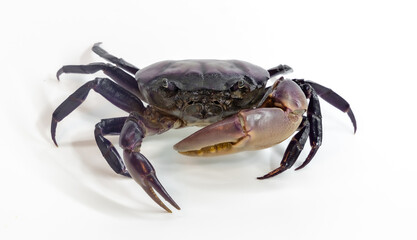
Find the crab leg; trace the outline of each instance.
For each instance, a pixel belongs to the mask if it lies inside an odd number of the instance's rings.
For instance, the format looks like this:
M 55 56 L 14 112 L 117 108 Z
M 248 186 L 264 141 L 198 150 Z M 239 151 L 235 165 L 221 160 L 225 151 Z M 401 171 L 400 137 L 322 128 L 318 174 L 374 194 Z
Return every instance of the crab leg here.
M 96 142 L 103 156 L 112 169 L 118 174 L 125 176 L 130 177 L 130 176 L 122 159 L 118 153 L 116 149 L 110 141 L 103 136 L 108 135 L 119 135 L 125 122 L 128 117 L 122 117 L 118 118 L 104 119 L 96 124 L 94 133 L 95 135 Z
M 294 72 L 293 71 L 293 70 L 290 66 L 281 64 L 273 68 L 267 70 L 269 73 L 271 78 L 276 76 L 278 75 L 282 75 L 290 73 Z
M 287 148 L 285 152 L 282 160 L 279 167 L 270 172 L 262 177 L 258 177 L 258 179 L 264 179 L 275 176 L 292 167 L 299 155 L 303 149 L 308 138 L 310 139 L 310 143 L 311 149 L 308 156 L 302 164 L 294 170 L 299 170 L 305 167 L 313 158 L 321 145 L 322 141 L 322 119 L 319 101 L 318 97 L 314 89 L 307 83 L 298 83 L 306 96 L 310 99 L 307 111 L 307 117 L 304 118 L 299 131 L 292 139 Z
M 107 78 L 97 78 L 93 80 L 86 83 L 69 96 L 65 101 L 61 103 L 53 113 L 52 117 L 51 126 L 51 136 L 56 146 L 57 144 L 55 137 L 56 130 L 57 124 L 67 116 L 80 105 L 84 102 L 90 90 L 92 89 L 99 93 L 116 106 L 120 108 L 125 111 L 129 112 L 134 111 L 143 112 L 145 108 L 140 100 L 134 95 L 128 91 Z
M 124 150 L 124 158 L 127 169 L 131 176 L 145 191 L 156 203 L 168 212 L 172 212 L 159 198 L 156 194 L 155 191 L 174 207 L 179 210 L 181 209 L 170 196 L 159 181 L 153 167 L 146 157 L 140 153 L 140 149 L 142 140 L 146 135 L 147 129 L 142 121 L 140 116 L 136 113 L 131 113 L 124 125 L 120 135 L 120 145 Z
M 326 101 L 335 107 L 344 112 L 347 113 L 352 123 L 354 128 L 354 132 L 356 133 L 357 127 L 357 125 L 355 117 L 351 108 L 350 107 L 349 103 L 339 95 L 332 90 L 328 88 L 314 82 L 310 81 L 305 81 L 301 79 L 296 79 L 295 81 L 299 83 L 306 83 L 312 86 L 318 95 Z
M 101 57 L 115 64 L 121 68 L 132 74 L 134 74 L 140 69 L 135 66 L 127 62 L 121 58 L 118 58 L 110 54 L 102 48 L 100 47 L 101 43 L 102 42 L 96 43 L 95 43 L 92 49 L 93 51 L 94 52 Z
M 310 125 L 308 121 L 304 121 L 304 127 L 302 127 L 300 131 L 292 138 L 285 152 L 282 160 L 280 164 L 280 167 L 277 168 L 265 175 L 257 178 L 261 180 L 275 176 L 292 167 L 299 155 L 303 149 L 307 140 L 310 129 Z
M 322 118 L 319 100 L 314 88 L 308 83 L 300 84 L 303 91 L 309 99 L 309 103 L 307 111 L 307 120 L 310 126 L 309 135 L 311 149 L 308 156 L 302 164 L 294 170 L 299 170 L 305 167 L 313 158 L 317 152 L 322 143 Z
M 101 71 L 115 81 L 128 90 L 134 94 L 139 95 L 138 85 L 134 77 L 127 73 L 121 69 L 110 64 L 102 63 L 92 63 L 87 65 L 66 65 L 62 67 L 58 70 L 56 75 L 58 80 L 60 79 L 60 75 L 64 73 L 72 73 L 91 74 L 96 72 Z

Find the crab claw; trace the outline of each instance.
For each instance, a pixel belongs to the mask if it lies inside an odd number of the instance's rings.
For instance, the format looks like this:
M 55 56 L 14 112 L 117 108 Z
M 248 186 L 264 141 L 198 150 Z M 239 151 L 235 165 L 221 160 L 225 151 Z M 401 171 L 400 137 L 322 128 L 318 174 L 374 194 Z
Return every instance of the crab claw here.
M 180 208 L 178 205 L 171 197 L 161 184 L 156 176 L 155 171 L 153 167 L 150 163 L 145 156 L 138 152 L 131 152 L 125 151 L 124 154 L 125 163 L 129 173 L 132 177 L 144 190 L 158 205 L 170 213 L 172 212 L 159 198 L 155 192 L 155 190 L 168 202 L 177 209 L 180 210 Z
M 302 119 L 302 113 L 293 112 L 289 110 L 285 111 L 280 108 L 260 108 L 251 110 L 244 110 L 230 117 L 218 122 L 212 124 L 198 131 L 174 145 L 174 149 L 184 155 L 197 156 L 212 156 L 235 153 L 241 151 L 256 150 L 266 148 L 282 142 L 294 133 L 300 124 Z

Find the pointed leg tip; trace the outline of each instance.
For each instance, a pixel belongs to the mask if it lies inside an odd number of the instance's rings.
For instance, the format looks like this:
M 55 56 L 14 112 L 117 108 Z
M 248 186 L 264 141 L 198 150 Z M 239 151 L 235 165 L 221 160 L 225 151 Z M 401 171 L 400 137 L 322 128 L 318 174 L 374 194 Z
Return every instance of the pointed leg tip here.
M 163 203 L 158 199 L 159 200 L 155 200 L 155 199 L 153 200 L 162 208 L 167 212 L 170 213 L 172 213 L 171 209 L 170 209 Z
M 61 68 L 57 71 L 56 76 L 57 80 L 60 81 L 60 77 L 63 72 L 63 68 Z
M 182 210 L 181 209 L 177 204 L 172 204 L 170 201 L 170 204 L 178 210 Z M 164 205 L 166 207 L 161 207 L 165 209 L 163 210 L 165 210 L 167 211 L 165 212 L 172 213 L 172 210 L 167 207 Z
M 175 208 L 178 210 L 182 210 L 181 209 L 178 205 L 173 199 L 168 196 L 170 199 L 169 200 L 164 196 L 163 196 L 165 200 L 169 203 Z
M 100 48 L 100 44 L 101 46 L 102 42 L 96 42 L 97 43 L 94 43 L 92 48 L 93 52 L 96 48 Z
M 130 174 L 126 171 L 121 172 L 123 173 L 119 173 L 122 175 L 129 178 L 132 178 Z
M 56 139 L 56 130 L 58 121 L 54 119 L 56 118 L 52 117 L 51 126 L 51 137 L 56 147 L 58 147 L 58 145 Z
M 182 209 L 174 202 L 176 204 L 174 204 L 170 202 L 169 202 L 175 209 L 180 210 Z M 171 209 L 170 211 L 172 212 Z
M 262 180 L 273 177 L 279 174 L 280 174 L 290 168 L 291 167 L 281 166 L 276 169 L 268 173 L 263 176 L 259 177 L 257 177 L 257 179 Z
M 153 188 L 149 186 L 143 185 L 141 185 L 145 191 L 156 204 L 157 204 L 167 212 L 169 213 L 173 213 L 172 212 L 161 200 L 156 194 Z
M 153 176 L 156 178 L 152 179 L 156 182 L 151 183 L 151 185 L 160 195 L 166 201 L 174 207 L 179 210 L 180 210 L 180 208 L 178 204 L 177 204 L 163 187 L 162 185 L 156 177 L 157 176 Z M 158 197 L 158 202 L 161 202 Z
M 176 202 L 175 202 L 164 188 L 157 178 L 155 174 L 151 174 L 144 182 L 140 181 L 141 180 L 137 181 L 139 184 L 151 198 L 152 200 L 165 210 L 170 213 L 172 213 L 172 212 L 166 205 L 158 196 L 156 192 L 167 202 L 177 209 L 180 210 L 180 208 Z M 136 180 L 138 180 L 136 175 L 132 175 L 132 177 Z
M 153 199 L 155 202 L 167 212 L 170 213 L 172 213 L 172 210 L 169 208 L 158 198 L 159 199 Z M 179 206 L 174 202 L 174 204 L 169 201 L 168 201 L 170 204 L 178 210 L 181 210 Z
M 357 130 L 357 126 L 355 118 L 354 120 L 353 118 L 352 122 L 354 130 L 354 134 L 356 134 Z
M 182 210 L 181 209 L 178 204 L 174 201 L 172 200 L 173 201 L 168 201 L 170 204 L 178 210 Z
M 303 168 L 309 164 L 316 154 L 318 150 L 321 145 L 313 145 L 309 153 L 309 154 L 302 164 L 295 169 L 295 171 L 303 169 Z
M 172 211 L 168 208 L 164 208 L 164 210 L 168 213 L 172 213 Z
M 294 171 L 297 171 L 303 169 L 304 167 L 305 166 L 301 165 L 300 166 L 294 169 Z
M 354 134 L 355 134 L 357 130 L 357 126 L 356 119 L 351 108 L 349 107 L 347 111 L 346 111 L 351 121 L 354 128 Z
M 57 140 L 56 142 L 55 132 L 53 131 L 51 131 L 51 137 L 55 146 L 58 147 Z
M 259 177 L 256 178 L 259 180 L 264 180 L 270 178 L 279 174 L 281 172 L 275 172 L 273 171 L 263 176 Z

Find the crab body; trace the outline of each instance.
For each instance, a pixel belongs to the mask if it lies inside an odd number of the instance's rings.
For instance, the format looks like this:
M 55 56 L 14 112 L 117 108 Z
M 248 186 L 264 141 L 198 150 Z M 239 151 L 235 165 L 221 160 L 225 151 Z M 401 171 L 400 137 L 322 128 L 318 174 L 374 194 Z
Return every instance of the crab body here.
M 292 71 L 290 67 L 282 65 L 267 70 L 247 62 L 236 60 L 196 60 L 162 61 L 140 69 L 129 63 L 110 54 L 100 47 L 98 42 L 92 49 L 100 56 L 114 64 L 96 63 L 85 65 L 67 65 L 58 70 L 57 77 L 64 73 L 93 73 L 101 71 L 111 78 L 97 78 L 84 84 L 63 102 L 52 114 L 51 133 L 53 141 L 57 145 L 55 137 L 57 124 L 79 106 L 86 98 L 90 90 L 96 91 L 116 106 L 129 113 L 127 117 L 104 119 L 97 123 L 94 131 L 97 144 L 104 157 L 112 169 L 118 174 L 133 178 L 155 202 L 167 211 L 172 212 L 156 194 L 155 191 L 174 207 L 180 209 L 159 181 L 151 163 L 140 151 L 143 139 L 148 136 L 165 132 L 171 129 L 189 126 L 199 126 L 203 128 L 174 145 L 174 149 L 183 154 L 194 156 L 211 156 L 267 148 L 284 141 L 296 132 L 288 146 L 279 167 L 257 179 L 265 179 L 276 175 L 290 168 L 296 161 L 309 137 L 311 149 L 306 159 L 297 169 L 304 168 L 315 155 L 322 142 L 322 127 L 318 95 L 337 108 L 347 113 L 356 129 L 356 120 L 348 103 L 332 90 L 313 82 L 299 79 L 274 78 Z M 123 159 L 105 136 L 111 134 L 120 135 L 119 144 L 123 151 Z M 277 79 L 272 86 L 267 87 L 267 81 L 273 78 Z
M 241 110 L 255 107 L 263 96 L 265 92 L 265 87 L 270 75 L 266 70 L 250 63 L 237 60 L 182 60 L 180 61 L 164 61 L 153 64 L 145 68 L 139 70 L 136 74 L 136 79 L 140 93 L 139 98 L 150 105 L 162 111 L 170 114 L 181 119 L 188 125 L 193 125 L 204 126 L 216 122 Z

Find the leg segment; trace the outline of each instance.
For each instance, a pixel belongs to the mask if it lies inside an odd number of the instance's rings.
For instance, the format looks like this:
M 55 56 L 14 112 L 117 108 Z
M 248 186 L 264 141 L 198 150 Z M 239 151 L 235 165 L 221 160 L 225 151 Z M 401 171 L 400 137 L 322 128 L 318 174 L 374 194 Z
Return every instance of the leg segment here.
M 332 90 L 321 85 L 311 81 L 297 80 L 295 81 L 303 82 L 307 83 L 312 86 L 318 95 L 326 101 L 335 107 L 344 112 L 347 113 L 354 127 L 354 132 L 356 132 L 357 128 L 356 120 L 352 110 L 350 107 L 349 103 L 339 95 Z
M 308 84 L 302 84 L 301 87 L 306 95 L 309 99 L 309 105 L 307 111 L 307 119 L 310 125 L 310 129 L 309 136 L 311 149 L 309 154 L 304 162 L 297 168 L 294 170 L 298 170 L 304 168 L 312 159 L 315 155 L 321 145 L 322 141 L 322 119 L 320 106 L 318 97 L 316 93 L 312 87 Z
M 278 75 L 282 75 L 287 74 L 293 72 L 293 70 L 290 66 L 281 64 L 273 68 L 266 70 L 269 72 L 270 76 L 270 78 L 274 77 Z
M 58 70 L 57 75 L 58 80 L 60 75 L 64 73 L 74 73 L 89 74 L 97 72 L 101 70 L 105 74 L 122 86 L 134 94 L 139 95 L 138 85 L 134 77 L 119 68 L 114 66 L 110 64 L 100 63 L 93 63 L 86 65 L 68 65 L 64 66 Z
M 292 167 L 302 150 L 308 138 L 310 139 L 310 143 L 311 149 L 309 154 L 304 162 L 296 170 L 302 169 L 304 167 L 312 160 L 321 145 L 322 141 L 322 120 L 320 106 L 318 97 L 313 88 L 307 83 L 302 83 L 295 81 L 298 85 L 299 84 L 304 93 L 309 100 L 309 104 L 307 110 L 307 118 L 304 117 L 302 122 L 300 126 L 300 131 L 293 137 L 284 154 L 283 160 L 281 162 L 280 167 L 263 176 L 257 179 L 265 179 L 276 175 Z
M 92 49 L 96 54 L 123 69 L 132 74 L 134 74 L 140 69 L 135 66 L 127 62 L 121 58 L 118 58 L 110 54 L 102 48 L 100 46 L 101 43 L 95 43 Z
M 57 146 L 57 143 L 55 137 L 57 123 L 64 119 L 68 115 L 80 105 L 86 98 L 90 90 L 93 89 L 104 97 L 116 106 L 127 112 L 137 111 L 138 112 L 143 112 L 145 108 L 140 100 L 134 95 L 125 89 L 110 80 L 106 78 L 95 78 L 97 79 L 88 82 L 82 86 L 78 89 L 63 102 L 57 108 L 54 112 L 52 117 L 51 128 L 51 135 L 54 142 Z
M 308 137 L 308 134 L 310 130 L 310 126 L 308 121 L 303 121 L 304 125 L 301 129 L 291 140 L 285 152 L 282 160 L 279 167 L 265 175 L 257 178 L 261 180 L 275 176 L 292 167 L 292 166 L 295 162 L 303 149 Z
M 113 145 L 109 140 L 104 137 L 106 135 L 119 135 L 125 122 L 128 117 L 122 117 L 118 118 L 104 119 L 96 124 L 94 133 L 97 144 L 103 156 L 106 160 L 112 169 L 118 174 L 130 177 L 130 176 L 122 159 Z
M 146 136 L 146 128 L 144 123 L 143 123 L 139 114 L 133 112 L 127 119 L 121 132 L 119 145 L 124 149 L 124 154 L 123 154 L 127 169 L 131 176 L 159 206 L 163 208 L 168 212 L 172 212 L 158 197 L 155 192 L 157 192 L 168 202 L 177 209 L 180 210 L 180 208 L 170 196 L 159 181 L 153 167 L 146 157 L 140 153 L 140 149 L 143 138 Z

